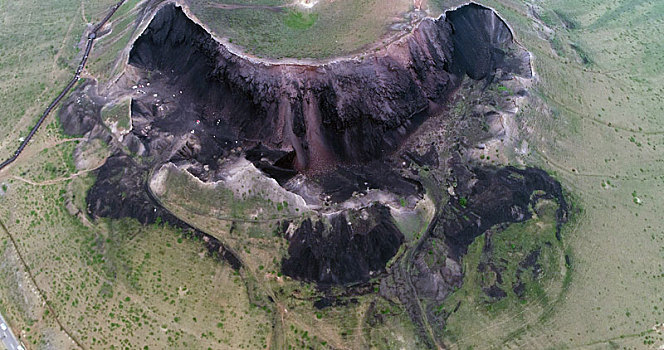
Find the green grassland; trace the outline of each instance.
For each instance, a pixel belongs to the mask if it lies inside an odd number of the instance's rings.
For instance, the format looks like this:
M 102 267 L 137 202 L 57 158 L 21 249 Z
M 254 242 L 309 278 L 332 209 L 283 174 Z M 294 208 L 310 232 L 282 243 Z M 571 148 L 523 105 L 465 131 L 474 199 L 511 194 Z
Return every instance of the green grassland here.
M 87 0 L 80 1 L 62 0 L 44 2 L 8 1 L 0 2 L 0 65 L 0 103 L 3 107 L 0 111 L 0 157 L 7 158 L 20 143 L 19 138 L 27 134 L 51 100 L 58 95 L 71 77 L 80 57 L 81 51 L 79 45 L 86 23 L 99 21 L 114 1 L 110 0 L 97 1 Z
M 522 325 L 540 321 L 549 315 L 544 311 L 550 308 L 560 293 L 565 279 L 564 257 L 560 253 L 561 242 L 556 239 L 555 234 L 556 229 L 555 216 L 556 204 L 542 199 L 533 210 L 534 218 L 526 222 L 512 224 L 505 230 L 495 228 L 477 238 L 470 246 L 464 260 L 464 282 L 461 288 L 448 297 L 443 304 L 439 306 L 440 310 L 453 310 L 459 304 L 458 310 L 449 319 L 442 333 L 448 344 L 455 344 L 460 348 L 471 347 L 484 348 L 488 345 L 499 348 L 507 341 L 523 332 Z M 507 296 L 500 298 L 489 297 L 484 291 L 494 285 L 504 291 Z M 531 266 L 525 263 L 529 256 L 536 256 Z M 518 295 L 515 288 L 523 284 L 523 291 Z M 497 323 L 504 324 L 504 327 L 489 327 Z M 504 329 L 512 329 L 512 332 L 504 333 Z M 494 270 L 485 267 L 489 265 L 495 266 Z M 486 250 L 487 245 L 492 249 Z
M 549 170 L 564 184 L 579 211 L 564 229 L 561 249 L 570 257 L 569 270 L 561 268 L 564 257 L 541 251 L 542 279 L 531 279 L 522 300 L 509 287 L 522 256 L 542 242 L 559 243 L 551 238 L 551 218 L 544 209 L 536 221 L 513 225 L 493 239 L 507 256 L 505 285 L 508 297 L 498 302 L 482 299 L 477 286 L 492 282 L 493 275 L 476 271 L 486 236 L 474 242 L 464 263 L 467 283 L 447 301 L 464 300 L 442 331 L 450 348 L 512 348 L 553 349 L 657 348 L 664 340 L 652 327 L 664 321 L 662 289 L 664 285 L 664 229 L 661 217 L 664 164 L 664 67 L 664 4 L 655 0 L 544 0 L 540 1 L 494 0 L 482 2 L 495 8 L 515 28 L 517 39 L 533 53 L 537 82 L 532 92 L 533 102 L 517 114 L 517 123 L 530 148 L 526 162 Z M 273 236 L 274 221 L 294 208 L 253 199 L 218 209 L 218 217 L 186 203 L 165 200 L 165 205 L 183 219 L 228 241 L 247 263 L 247 274 L 241 275 L 206 254 L 201 244 L 164 225 L 141 226 L 130 220 L 101 220 L 93 223 L 85 214 L 85 193 L 95 178 L 75 167 L 72 157 L 77 140 L 63 136 L 52 115 L 16 163 L 0 173 L 0 220 L 7 229 L 0 229 L 0 310 L 29 348 L 75 348 L 58 323 L 87 348 L 260 348 L 283 343 L 301 347 L 418 348 L 418 338 L 403 307 L 371 294 L 359 297 L 356 304 L 316 312 L 310 304 L 320 295 L 311 285 L 289 281 L 278 274 L 278 259 L 287 249 L 283 239 Z M 0 1 L 0 157 L 8 157 L 51 99 L 57 95 L 77 63 L 78 47 L 85 23 L 99 20 L 114 1 Z M 210 7 L 221 2 L 192 1 L 192 11 L 219 35 L 227 37 L 256 55 L 275 57 L 326 57 L 357 51 L 384 36 L 387 27 L 409 9 L 409 2 L 346 1 L 322 2 L 310 12 L 293 7 L 277 12 L 261 9 L 224 9 Z M 133 24 L 140 11 L 132 0 L 118 12 L 113 33 L 96 43 L 87 72 L 104 80 L 123 71 L 117 54 L 136 34 Z M 220 215 L 250 216 L 260 210 L 262 223 L 238 222 L 230 236 L 231 223 Z M 267 295 L 277 301 L 272 309 L 254 306 Z M 272 333 L 276 313 L 285 318 L 278 337 Z M 430 1 L 429 8 L 441 10 L 454 1 Z M 230 200 L 232 193 L 217 193 L 208 200 Z M 266 0 L 241 3 L 280 5 L 284 2 Z M 102 144 L 88 151 L 103 159 Z M 23 264 L 8 234 L 15 238 Z M 523 239 L 541 234 L 540 240 Z
M 13 234 L 28 266 L 63 326 L 87 348 L 162 348 L 166 346 L 173 348 L 191 347 L 196 348 L 262 348 L 269 338 L 270 320 L 263 310 L 252 308 L 240 277 L 228 266 L 206 256 L 204 247 L 194 240 L 184 238 L 178 230 L 160 225 L 143 226 L 132 220 L 103 220 L 91 225 L 86 219 L 82 223 L 65 208 L 68 202 L 84 195 L 80 190 L 87 188 L 93 179 L 82 178 L 45 186 L 35 186 L 17 181 L 10 181 L 5 201 L 11 203 L 13 210 L 5 206 L 0 214 L 9 232 Z M 11 295 L 32 294 L 28 284 L 13 285 L 3 284 L 1 289 L 4 311 L 25 332 L 23 338 L 36 347 L 50 342 L 49 334 L 55 332 L 51 325 L 53 314 L 39 302 L 11 303 Z M 4 238 L 3 255 L 11 255 L 13 248 Z M 14 271 L 9 268 L 3 270 L 3 280 L 12 276 Z M 5 263 L 20 267 L 17 261 L 9 259 Z M 66 348 L 66 343 L 57 347 Z
M 230 42 L 243 48 L 249 53 L 260 57 L 281 58 L 327 58 L 357 52 L 395 32 L 390 30 L 390 26 L 395 23 L 408 22 L 404 15 L 412 9 L 412 1 L 402 0 L 381 0 L 333 1 L 321 0 L 311 9 L 293 6 L 292 2 L 280 1 L 252 1 L 248 0 L 232 1 L 189 0 L 192 13 L 204 23 L 219 37 L 228 38 Z M 231 9 L 215 7 L 216 5 L 229 3 L 253 6 L 257 5 L 280 6 L 272 8 L 245 8 Z
M 529 143 L 528 163 L 540 166 L 554 173 L 574 196 L 578 206 L 584 209 L 563 233 L 563 241 L 571 260 L 569 286 L 557 301 L 548 307 L 545 318 L 529 320 L 528 313 L 539 313 L 528 308 L 518 316 L 524 319 L 520 332 L 502 344 L 493 344 L 495 348 L 651 348 L 663 343 L 662 335 L 652 331 L 653 326 L 664 321 L 661 290 L 664 283 L 662 256 L 664 249 L 664 228 L 659 213 L 664 204 L 660 193 L 664 184 L 661 148 L 664 144 L 664 87 L 656 82 L 664 80 L 661 56 L 653 52 L 661 49 L 661 37 L 664 32 L 664 9 L 659 1 L 577 1 L 549 0 L 531 3 L 516 1 L 485 1 L 500 12 L 515 30 L 518 40 L 533 52 L 538 80 L 534 93 L 546 105 L 535 103 L 519 112 L 516 119 Z M 508 323 L 494 322 L 485 326 L 493 333 L 510 334 L 514 329 Z M 528 5 L 538 5 L 541 9 L 540 19 L 532 15 Z M 551 36 L 542 30 L 543 24 L 554 30 Z M 475 348 L 489 348 L 488 339 Z
M 124 132 L 128 131 L 131 127 L 131 122 L 130 109 L 131 99 L 126 99 L 124 100 L 109 106 L 104 106 L 101 112 L 101 116 L 104 123 L 116 129 L 120 132 Z

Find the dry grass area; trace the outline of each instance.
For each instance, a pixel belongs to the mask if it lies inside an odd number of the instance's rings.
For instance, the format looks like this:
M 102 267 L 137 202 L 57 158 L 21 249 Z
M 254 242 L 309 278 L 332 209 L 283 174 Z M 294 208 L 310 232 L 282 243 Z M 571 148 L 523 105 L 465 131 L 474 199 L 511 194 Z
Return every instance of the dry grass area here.
M 19 181 L 9 181 L 0 218 L 15 238 L 26 262 L 56 315 L 65 328 L 87 348 L 230 348 L 263 348 L 268 342 L 271 326 L 270 318 L 264 310 L 254 307 L 246 294 L 242 278 L 228 266 L 209 257 L 201 243 L 183 237 L 178 231 L 167 226 L 143 226 L 131 220 L 103 220 L 93 224 L 70 215 L 65 207 L 68 202 L 84 195 L 80 190 L 88 187 L 92 178 L 79 178 L 47 186 L 35 186 Z M 4 282 L 1 289 L 3 311 L 22 332 L 23 341 L 36 347 L 52 343 L 51 334 L 57 334 L 58 348 L 67 348 L 62 336 L 53 325 L 53 317 L 38 298 L 32 296 L 32 287 L 14 268 L 21 266 L 14 257 L 13 247 L 5 237 L 2 249 L 6 267 L 0 270 Z
M 114 14 L 110 26 L 112 30 L 95 42 L 95 46 L 90 56 L 87 71 L 91 77 L 93 77 L 102 83 L 119 77 L 123 72 L 130 48 L 129 44 L 139 36 L 142 28 L 138 28 L 144 6 L 140 0 L 126 0 L 122 7 Z
M 19 139 L 27 134 L 48 104 L 61 90 L 71 78 L 82 53 L 79 43 L 87 23 L 96 22 L 102 18 L 114 0 L 58 0 L 43 2 L 17 1 L 4 1 L 0 3 L 0 78 L 0 103 L 3 107 L 0 111 L 0 158 L 7 158 L 20 144 Z M 52 115 L 49 120 L 55 120 Z

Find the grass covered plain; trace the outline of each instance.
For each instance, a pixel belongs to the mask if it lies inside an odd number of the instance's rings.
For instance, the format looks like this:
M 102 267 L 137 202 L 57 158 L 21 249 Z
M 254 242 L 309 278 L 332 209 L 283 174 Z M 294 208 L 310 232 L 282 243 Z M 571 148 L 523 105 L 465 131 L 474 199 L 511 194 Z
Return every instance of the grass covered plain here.
M 0 111 L 0 157 L 7 158 L 20 144 L 19 138 L 27 134 L 51 100 L 60 93 L 70 78 L 78 63 L 78 55 L 83 53 L 78 45 L 82 37 L 86 23 L 99 21 L 115 1 L 79 1 L 57 0 L 48 2 L 6 1 L 0 2 L 0 61 L 0 103 L 3 107 Z
M 440 307 L 440 311 L 456 309 L 441 332 L 450 344 L 456 344 L 459 348 L 472 347 L 501 347 L 505 341 L 509 341 L 523 331 L 522 324 L 532 322 L 538 322 L 547 317 L 550 306 L 565 286 L 564 266 L 565 260 L 560 248 L 561 242 L 556 239 L 556 221 L 555 211 L 559 205 L 551 201 L 540 200 L 532 211 L 535 217 L 527 222 L 510 224 L 506 229 L 494 228 L 476 239 L 468 248 L 468 253 L 464 258 L 464 282 L 461 288 L 448 297 Z M 490 290 L 493 285 L 506 292 L 501 296 L 489 296 L 486 291 Z M 497 323 L 505 324 L 500 328 L 489 326 Z M 503 329 L 513 329 L 508 333 L 504 333 Z
M 547 104 L 525 107 L 518 115 L 518 123 L 528 137 L 529 163 L 543 167 L 553 173 L 573 195 L 580 214 L 563 232 L 565 250 L 569 254 L 571 271 L 567 288 L 561 296 L 547 307 L 544 318 L 530 317 L 540 311 L 527 307 L 513 316 L 513 322 L 487 322 L 484 332 L 512 335 L 502 343 L 480 339 L 477 348 L 586 348 L 593 349 L 616 348 L 638 349 L 659 347 L 664 341 L 652 328 L 664 321 L 662 286 L 664 286 L 664 225 L 658 214 L 664 205 L 664 199 L 658 195 L 664 185 L 662 151 L 664 144 L 664 87 L 656 82 L 664 80 L 663 57 L 653 52 L 661 48 L 664 29 L 664 8 L 659 1 L 582 1 L 547 0 L 536 2 L 506 1 L 484 1 L 502 15 L 516 32 L 517 39 L 533 53 L 535 70 L 538 76 L 533 92 Z M 475 327 L 482 316 L 465 320 L 467 327 Z M 510 325 L 520 321 L 519 333 Z

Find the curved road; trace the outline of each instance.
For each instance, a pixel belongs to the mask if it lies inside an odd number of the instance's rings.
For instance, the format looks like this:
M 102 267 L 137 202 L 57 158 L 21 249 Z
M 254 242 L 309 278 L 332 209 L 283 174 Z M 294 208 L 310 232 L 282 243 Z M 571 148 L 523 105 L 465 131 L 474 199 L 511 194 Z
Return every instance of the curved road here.
M 98 31 L 104 26 L 117 10 L 126 0 L 121 0 L 113 6 L 108 13 L 93 29 L 88 35 L 87 44 L 82 58 L 75 72 L 73 77 L 61 92 L 50 104 L 46 109 L 36 124 L 11 157 L 1 163 L 0 164 L 0 170 L 1 170 L 16 160 L 34 135 L 50 113 L 73 87 L 77 83 L 84 68 L 87 62 L 90 51 L 97 36 Z
M 0 324 L 4 325 L 5 329 L 4 330 L 0 329 L 0 335 L 2 343 L 7 349 L 11 350 L 15 350 L 20 349 L 19 346 L 23 347 L 22 346 L 19 340 L 15 336 L 2 315 L 0 315 Z

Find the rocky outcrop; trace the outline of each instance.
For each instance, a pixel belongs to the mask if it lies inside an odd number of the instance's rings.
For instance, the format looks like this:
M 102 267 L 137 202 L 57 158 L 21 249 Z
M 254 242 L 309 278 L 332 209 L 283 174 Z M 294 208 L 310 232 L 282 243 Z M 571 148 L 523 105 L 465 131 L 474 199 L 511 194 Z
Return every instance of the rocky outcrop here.
M 567 221 L 568 206 L 559 183 L 545 172 L 534 168 L 518 169 L 513 167 L 497 168 L 488 167 L 482 168 L 477 167 L 469 168 L 459 162 L 458 157 L 453 157 L 450 165 L 452 172 L 449 182 L 455 184 L 454 194 L 429 227 L 430 235 L 414 255 L 413 262 L 414 268 L 411 272 L 411 278 L 421 297 L 440 302 L 456 287 L 460 287 L 463 279 L 461 263 L 469 245 L 479 236 L 488 232 L 485 242 L 491 242 L 491 229 L 517 222 L 523 222 L 530 219 L 537 202 L 541 199 L 551 200 L 558 204 L 557 215 L 558 226 Z M 534 266 L 537 256 L 526 259 L 524 266 Z M 435 262 L 425 263 L 434 257 Z M 500 277 L 500 271 L 496 271 L 496 275 Z M 484 249 L 491 250 L 491 246 Z
M 217 252 L 236 269 L 242 267 L 242 258 L 253 259 L 241 251 L 236 255 L 230 248 L 169 212 L 147 186 L 151 172 L 170 162 L 204 181 L 221 181 L 230 164 L 243 157 L 260 170 L 251 175 L 273 177 L 272 185 L 302 199 L 306 215 L 275 219 L 276 231 L 288 243 L 288 252 L 281 260 L 281 273 L 292 278 L 318 284 L 324 296 L 313 303 L 318 308 L 350 304 L 356 294 L 375 293 L 402 304 L 414 325 L 422 348 L 436 348 L 447 317 L 461 306 L 443 310 L 440 303 L 464 283 L 464 256 L 474 239 L 485 233 L 485 251 L 491 252 L 492 239 L 511 223 L 530 220 L 539 198 L 557 202 L 558 240 L 568 209 L 560 184 L 543 171 L 532 168 L 494 167 L 474 156 L 473 146 L 485 150 L 487 140 L 498 142 L 512 138 L 506 131 L 525 91 L 520 78 L 531 76 L 530 54 L 514 43 L 510 29 L 492 10 L 473 3 L 453 10 L 436 20 L 424 19 L 412 33 L 374 53 L 317 64 L 294 64 L 255 60 L 230 51 L 170 2 L 161 6 L 130 52 L 127 73 L 135 86 L 115 86 L 131 97 L 131 132 L 109 143 L 115 152 L 96 173 L 96 181 L 87 194 L 88 213 L 93 217 L 131 217 L 146 225 L 163 221 L 201 238 L 212 252 Z M 62 108 L 61 121 L 66 132 L 107 137 L 99 115 L 104 99 L 81 87 Z M 539 247 L 520 260 L 512 286 L 481 285 L 490 300 L 497 300 L 512 292 L 520 298 L 528 291 L 525 282 L 539 272 Z M 503 267 L 487 257 L 477 269 L 502 279 Z M 463 112 L 444 113 L 452 97 Z M 383 317 L 371 307 L 366 317 Z M 401 229 L 411 237 L 407 245 Z
M 77 135 L 79 136 L 87 134 L 93 137 L 101 139 L 108 143 L 111 136 L 103 126 L 101 118 L 101 110 L 105 100 L 97 94 L 97 84 L 93 81 L 85 81 L 64 100 L 58 114 L 61 126 L 64 132 L 70 135 Z
M 450 38 L 453 43 L 453 61 L 458 70 L 463 72 L 473 79 L 479 80 L 491 77 L 496 68 L 529 77 L 531 73 L 529 53 L 513 44 L 512 32 L 505 22 L 490 9 L 472 3 L 454 10 L 446 12 L 446 21 L 452 25 L 453 33 Z
M 439 210 L 424 236 L 414 248 L 403 255 L 402 259 L 390 267 L 388 276 L 381 281 L 380 294 L 388 299 L 397 300 L 404 305 L 423 340 L 428 340 L 427 348 L 436 348 L 434 338 L 442 339 L 447 318 L 456 311 L 464 300 L 447 309 L 441 308 L 442 302 L 464 283 L 464 275 L 469 265 L 462 260 L 474 239 L 483 234 L 485 238 L 482 259 L 477 267 L 479 272 L 491 271 L 495 279 L 481 289 L 489 302 L 500 300 L 507 295 L 505 290 L 498 285 L 502 280 L 506 260 L 502 257 L 494 259 L 492 241 L 509 223 L 526 221 L 531 218 L 533 209 L 541 198 L 558 203 L 557 218 L 558 227 L 567 220 L 568 208 L 559 183 L 543 171 L 535 168 L 518 169 L 511 167 L 483 167 L 469 166 L 456 154 L 449 163 L 451 173 L 448 179 L 450 198 Z M 539 253 L 538 249 L 530 252 L 518 263 L 513 290 L 520 299 L 525 291 L 522 277 L 530 270 L 534 279 L 540 268 L 538 263 Z M 433 335 L 426 332 L 427 324 L 433 328 Z
M 290 238 L 289 256 L 282 261 L 282 270 L 286 275 L 303 280 L 314 281 L 320 284 L 342 284 L 367 280 L 375 274 L 383 271 L 386 263 L 395 255 L 404 239 L 403 235 L 396 226 L 388 208 L 383 205 L 377 204 L 358 211 L 354 210 L 332 216 L 329 220 L 305 220 Z
M 521 222 L 531 219 L 532 213 L 531 209 L 539 199 L 550 199 L 558 203 L 557 215 L 558 229 L 557 235 L 560 240 L 560 225 L 566 221 L 568 208 L 560 183 L 543 170 L 534 168 L 518 169 L 513 167 L 495 168 L 488 167 L 484 168 L 477 167 L 469 168 L 460 162 L 456 156 L 450 160 L 450 167 L 452 171 L 452 182 L 458 184 L 451 199 L 440 215 L 445 218 L 438 229 L 434 231 L 434 236 L 444 238 L 447 244 L 451 249 L 451 257 L 458 261 L 466 253 L 466 249 L 474 239 L 495 225 L 506 223 Z
M 108 158 L 106 162 L 97 173 L 97 181 L 88 191 L 86 199 L 88 204 L 87 213 L 97 217 L 120 218 L 134 218 L 143 224 L 166 223 L 181 230 L 184 234 L 203 239 L 209 252 L 230 264 L 233 269 L 237 270 L 242 267 L 242 263 L 235 252 L 225 246 L 216 238 L 201 231 L 182 221 L 162 206 L 153 196 L 146 183 L 147 169 L 127 155 L 117 154 Z

